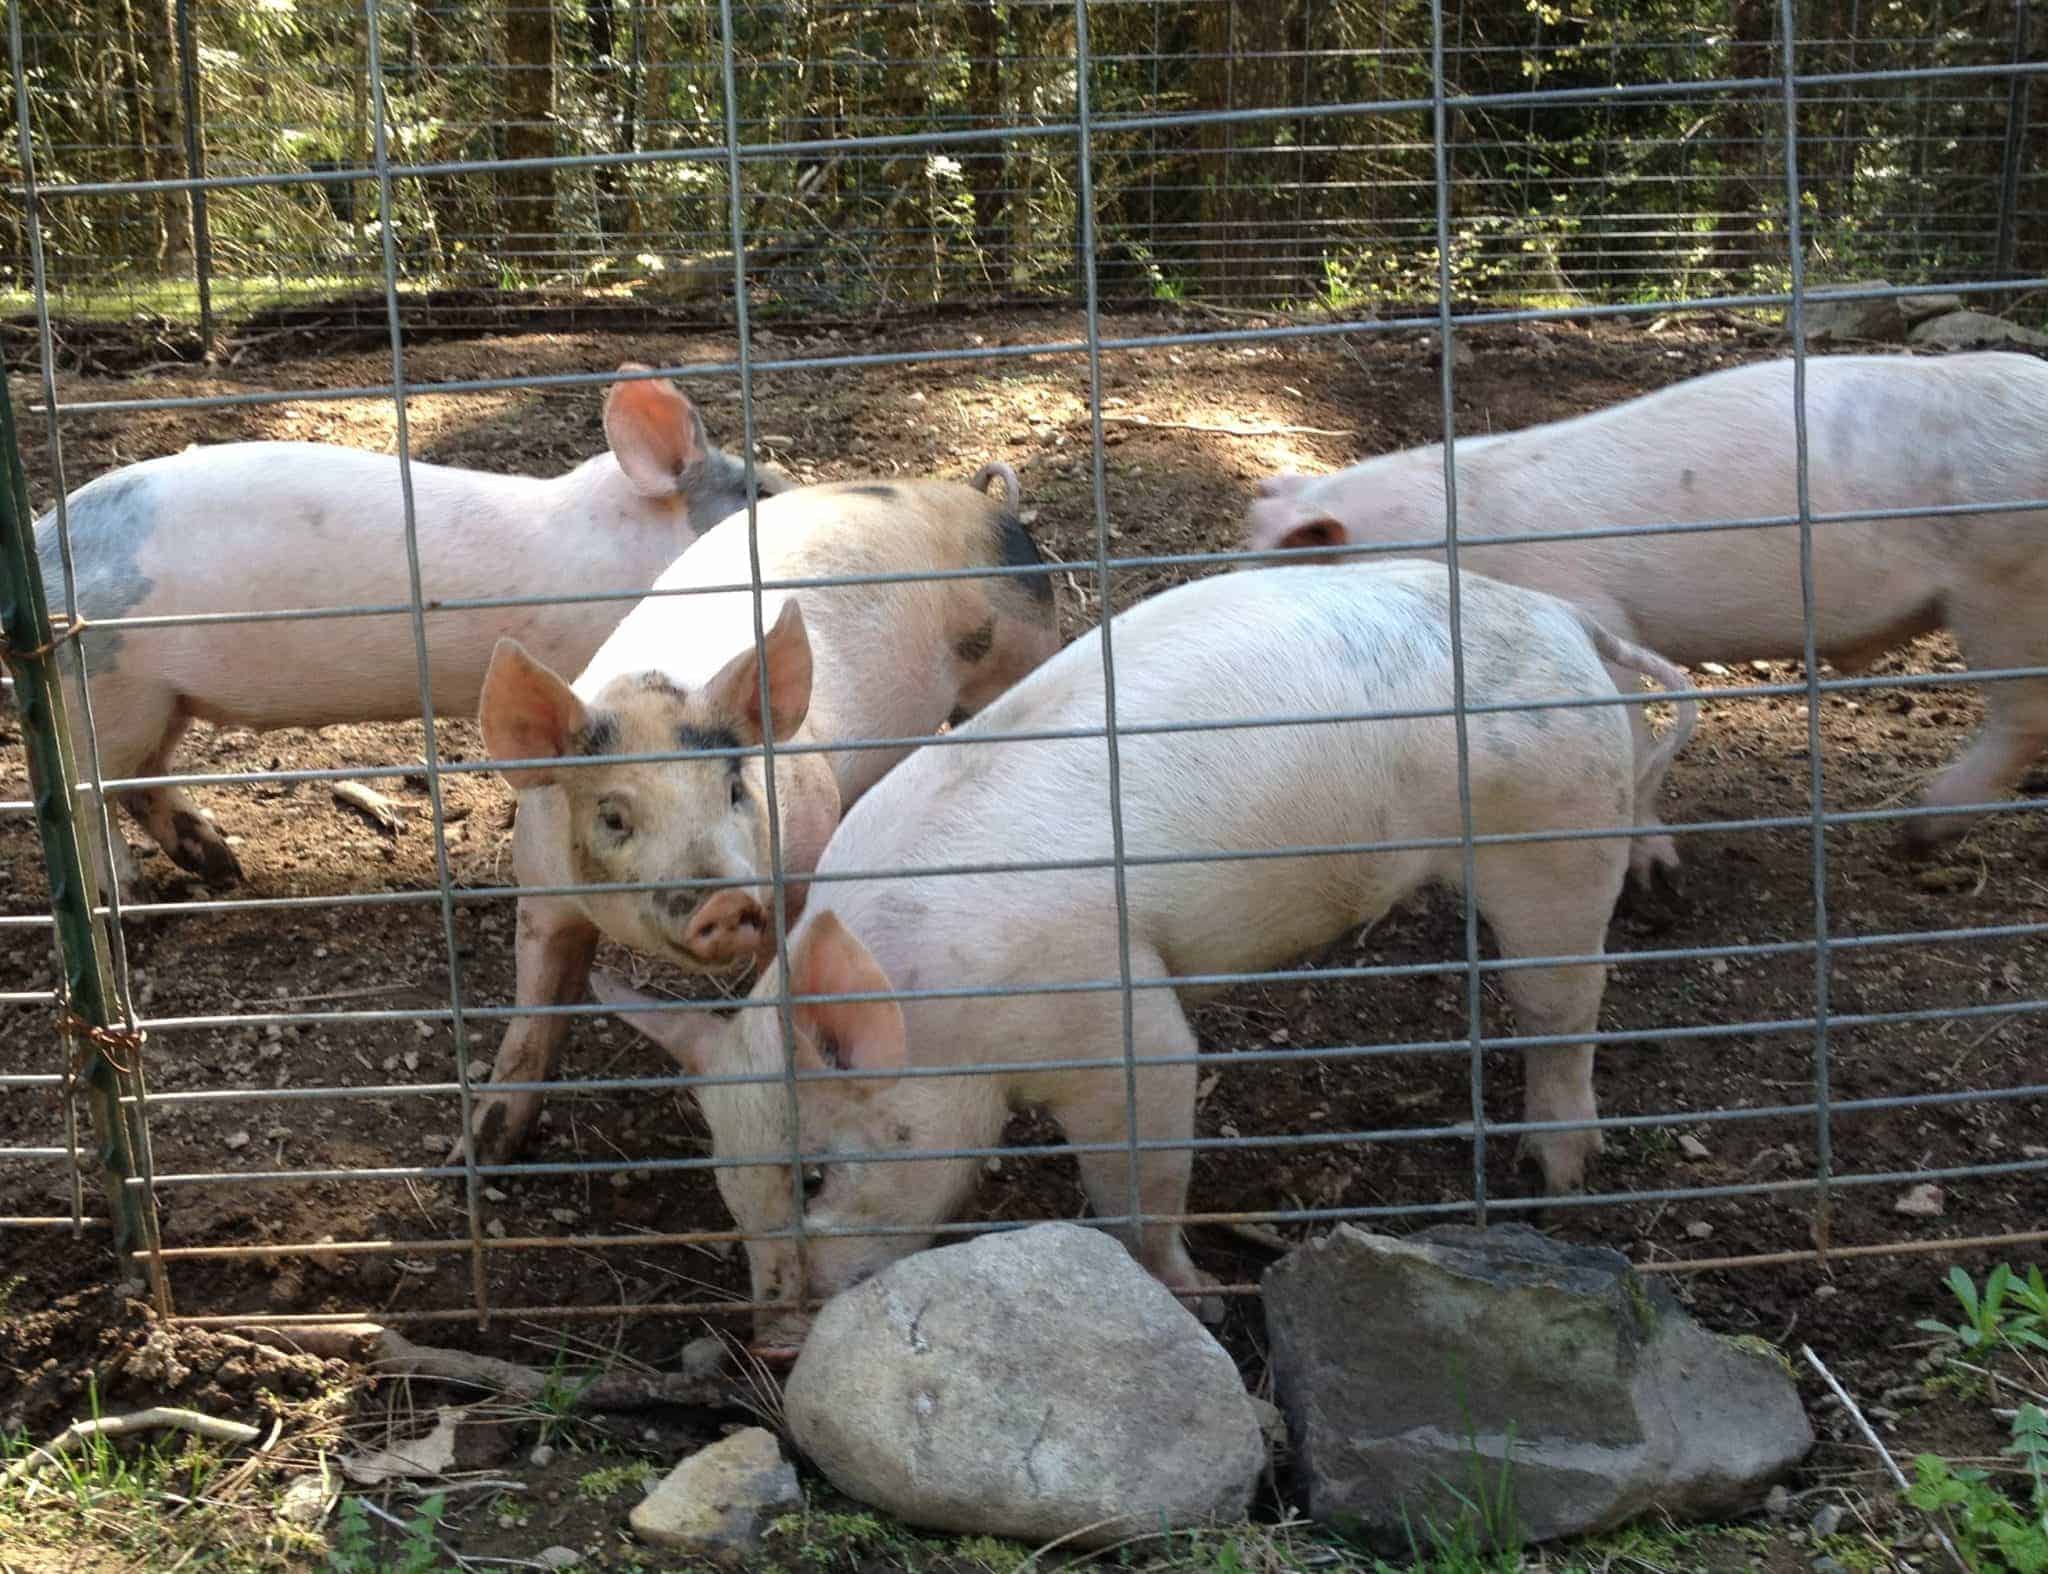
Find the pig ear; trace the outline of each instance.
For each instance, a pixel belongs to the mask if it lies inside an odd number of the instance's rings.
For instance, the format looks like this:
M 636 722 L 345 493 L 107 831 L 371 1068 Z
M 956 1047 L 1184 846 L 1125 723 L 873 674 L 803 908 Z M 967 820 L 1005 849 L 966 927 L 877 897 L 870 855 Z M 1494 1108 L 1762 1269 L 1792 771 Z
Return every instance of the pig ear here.
M 1310 478 L 1304 475 L 1289 472 L 1276 474 L 1263 478 L 1257 485 L 1257 496 L 1261 498 L 1277 498 L 1294 494 L 1306 486 Z
M 1319 517 L 1293 526 L 1283 533 L 1273 545 L 1278 549 L 1335 548 L 1344 545 L 1347 539 L 1343 526 L 1337 521 L 1328 517 Z
M 774 463 L 756 459 L 754 471 L 757 494 L 762 497 L 776 496 L 799 489 L 800 483 L 786 471 Z
M 703 463 L 709 444 L 702 421 L 690 400 L 667 379 L 644 379 L 613 384 L 605 402 L 604 423 L 608 443 L 624 474 L 638 491 L 651 498 L 667 498 L 678 492 L 687 473 Z M 634 362 L 621 366 L 621 372 L 645 371 Z
M 800 1032 L 795 1057 L 799 1069 L 901 1070 L 907 1059 L 907 1035 L 901 1008 L 895 1001 L 827 1001 L 795 1005 L 791 1014 Z M 888 991 L 890 980 L 862 943 L 829 909 L 813 919 L 796 945 L 789 975 L 791 992 L 798 995 L 829 995 Z M 877 1085 L 882 1079 L 864 1080 L 848 1085 L 864 1091 Z
M 733 659 L 706 684 L 705 700 L 738 723 L 743 742 L 758 743 L 767 729 L 763 726 L 759 676 L 761 651 L 765 650 L 774 741 L 786 742 L 804 722 L 810 701 L 813 669 L 811 648 L 799 603 L 794 598 L 785 601 L 776 623 L 766 632 L 761 649 L 750 648 Z
M 666 1011 L 648 1009 L 661 1003 L 655 998 L 634 989 L 612 973 L 594 970 L 589 981 L 594 1000 L 613 1007 L 621 1020 L 655 1042 L 690 1075 L 710 1075 L 707 1049 L 726 1022 L 708 1010 Z
M 488 753 L 496 760 L 558 758 L 571 754 L 573 740 L 589 723 L 587 708 L 560 677 L 530 656 L 516 640 L 503 636 L 497 641 L 481 695 L 479 717 Z M 557 779 L 558 771 L 550 766 L 504 770 L 505 779 L 517 790 L 546 785 Z

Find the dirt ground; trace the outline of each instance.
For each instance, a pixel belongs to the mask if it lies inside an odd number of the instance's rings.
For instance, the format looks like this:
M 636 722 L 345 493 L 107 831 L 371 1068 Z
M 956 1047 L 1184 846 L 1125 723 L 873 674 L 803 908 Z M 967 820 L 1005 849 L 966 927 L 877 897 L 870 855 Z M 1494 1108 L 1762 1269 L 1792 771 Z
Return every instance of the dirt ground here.
M 405 1092 L 453 1074 L 447 1027 L 339 1023 L 282 1029 L 208 1028 L 155 1034 L 146 1062 L 153 1094 L 239 1089 L 235 1101 L 165 1105 L 150 1120 L 158 1174 L 317 1171 L 288 1182 L 162 1185 L 166 1246 L 467 1239 L 458 1184 L 335 1174 L 439 1162 L 457 1129 L 454 1098 Z M 1602 1113 L 1684 1118 L 1610 1134 L 1595 1189 L 1651 1196 L 1550 1211 L 1545 1225 L 1651 1264 L 1810 1247 L 1816 1222 L 1808 1194 L 1684 1195 L 1798 1178 L 1815 1169 L 1815 1120 L 1763 1112 L 1813 1098 L 1813 1033 L 1762 1027 L 1814 1009 L 1813 959 L 1791 954 L 1623 964 L 1611 974 L 1602 1026 L 1647 1036 L 1603 1051 L 1597 1074 Z M 1437 370 L 1424 334 L 1107 352 L 1105 472 L 1112 548 L 1135 555 L 1232 547 L 1255 478 L 1281 468 L 1321 469 L 1440 437 Z M 1462 978 L 1452 974 L 1350 983 L 1316 978 L 1316 965 L 1442 961 L 1463 955 L 1458 904 L 1438 893 L 1306 961 L 1301 981 L 1235 991 L 1196 1018 L 1206 1050 L 1289 1048 L 1300 1060 L 1220 1070 L 1203 1082 L 1201 1136 L 1424 1130 L 1470 1117 Z M 1018 468 L 1041 547 L 1068 560 L 1094 552 L 1086 361 L 1071 355 L 762 374 L 754 408 L 763 453 L 810 479 L 926 472 L 963 476 L 991 457 Z M 449 965 L 437 902 L 371 908 L 174 914 L 130 926 L 140 1007 L 153 1017 L 445 1006 Z M 1459 431 L 1470 435 L 1554 419 L 1781 348 L 1757 328 L 1714 320 L 1658 326 L 1555 324 L 1476 331 L 1456 388 Z M 1685 1274 L 1677 1283 L 1711 1327 L 1819 1349 L 1867 1397 L 1910 1382 L 1902 1331 L 1940 1306 L 1943 1257 L 1907 1256 Z M 1837 937 L 1971 929 L 2048 920 L 2048 861 L 2036 814 L 2005 814 L 1932 868 L 1905 861 L 1884 823 L 1831 830 L 1825 847 L 1827 903 Z M 313 784 L 202 788 L 261 896 L 434 890 L 434 853 L 423 777 L 388 786 L 407 814 L 396 835 L 378 831 Z M 1314 1144 L 1198 1157 L 1195 1211 L 1454 1209 L 1474 1192 L 1471 1143 L 1438 1139 Z M 42 1431 L 75 1413 L 84 1368 L 123 1340 L 96 1237 L 11 1229 L 0 1237 L 0 1271 L 41 1334 L 0 1359 L 0 1424 Z M 1814 925 L 1808 835 L 1781 831 L 1684 836 L 1685 892 L 1677 904 L 1624 903 L 1610 939 L 1613 952 L 1797 941 Z M 423 1250 L 173 1263 L 176 1308 L 186 1314 L 458 1311 L 474 1302 L 468 1254 Z M 1829 1036 L 1835 1101 L 2017 1089 L 2048 1083 L 2048 1023 L 2022 1016 L 1835 1029 Z M 1806 714 L 1799 697 L 1710 702 L 1666 789 L 1664 816 L 1679 824 L 1806 810 Z M 1938 687 L 1828 697 L 1821 720 L 1829 808 L 1898 806 L 1961 744 L 1981 714 L 1973 689 Z M 745 1292 L 737 1248 L 660 1245 L 491 1251 L 482 1274 L 498 1307 L 704 1302 Z M 1828 983 L 1838 1014 L 1975 1006 L 2048 995 L 2048 950 L 2032 939 L 1965 938 L 1837 952 Z M 284 437 L 392 449 L 391 402 L 374 398 L 66 418 L 65 482 L 197 442 Z M 622 1236 L 726 1227 L 708 1173 L 578 1173 L 503 1180 L 484 1194 L 490 1236 Z M 2048 1158 L 2041 1099 L 2010 1096 L 1833 1116 L 1835 1172 L 1882 1177 Z M 549 474 L 602 446 L 594 391 L 525 391 L 415 397 L 410 426 L 419 457 L 488 469 Z M 1833 1246 L 1983 1235 L 2048 1226 L 2048 1180 L 2039 1168 L 1946 1181 L 1937 1217 L 1898 1212 L 1909 1178 L 1837 1188 L 1826 1235 Z M 531 335 L 425 346 L 407 356 L 413 382 L 730 359 L 729 335 Z M 687 1094 L 555 1095 L 531 1159 L 582 1163 L 703 1156 L 709 1137 Z M 63 400 L 358 386 L 388 378 L 388 356 L 351 350 L 281 362 L 58 378 Z M 182 766 L 223 771 L 419 761 L 419 727 L 266 734 L 194 730 Z M 1057 342 L 1080 337 L 1077 317 L 1049 314 L 759 335 L 759 355 L 845 354 Z M 492 777 L 449 778 L 450 860 L 465 887 L 507 883 L 510 794 Z M 1070 1160 L 1015 1157 L 991 1166 L 975 1219 L 1076 1216 L 1083 1204 Z M 467 1002 L 502 1006 L 513 994 L 509 904 L 458 904 L 454 932 Z M 580 1024 L 562 1065 L 568 1076 L 660 1074 L 656 1053 L 620 1027 Z M 33 825 L 0 817 L 4 912 L 47 910 Z M 586 1338 L 660 1365 L 701 1322 L 649 1318 L 569 1325 Z M 0 1215 L 59 1215 L 69 1206 L 62 1164 L 12 1161 L 0 1173 Z M 0 1074 L 57 1069 L 46 1009 L 0 1006 Z M 0 1148 L 62 1145 L 56 1099 L 18 1090 L 0 1101 Z M 1230 1281 L 1251 1281 L 1272 1253 L 1220 1226 L 1191 1231 L 1196 1257 Z M 47 941 L 39 932 L 0 927 L 0 992 L 48 986 Z M 500 1351 L 557 1334 L 517 1317 L 428 1327 L 437 1341 Z M 31 384 L 16 380 L 34 505 L 50 504 L 54 479 Z M 1264 1371 L 1256 1301 L 1234 1299 L 1225 1334 L 1255 1383 Z M 740 406 L 732 379 L 691 384 L 716 437 L 736 441 Z M 1533 1187 L 1499 1139 L 1483 1159 L 1488 1195 L 1525 1205 Z M 1487 1117 L 1519 1117 L 1519 1066 L 1486 1063 Z M 1243 326 L 1168 314 L 1108 320 L 1108 336 Z M 1885 672 L 1957 670 L 1956 651 L 1937 636 L 1893 657 Z M 142 864 L 155 899 L 207 895 L 151 847 Z M 18 730 L 0 715 L 0 800 L 25 796 Z M 1433 1055 L 1327 1059 L 1328 1047 L 1425 1041 L 1447 1046 Z M 319 1085 L 384 1089 L 361 1099 L 285 1102 L 264 1093 Z M 1095 620 L 1086 576 L 1060 589 L 1070 633 Z M 1180 570 L 1120 572 L 1118 606 L 1171 582 Z M 1796 682 L 1798 668 L 1741 665 L 1715 683 Z M 449 725 L 443 754 L 474 758 L 474 727 Z M 1020 1116 L 1012 1141 L 1057 1141 L 1050 1125 Z M 1700 1025 L 1752 1024 L 1724 1037 L 1660 1037 Z M 473 1044 L 481 1075 L 498 1033 L 482 1024 Z M 1948 1425 L 1901 1402 L 1906 1430 Z M 1810 1480 L 1854 1462 L 1823 1450 Z M 1487 1031 L 1511 1030 L 1489 987 Z M 1997 1254 L 1957 1257 L 1979 1274 Z

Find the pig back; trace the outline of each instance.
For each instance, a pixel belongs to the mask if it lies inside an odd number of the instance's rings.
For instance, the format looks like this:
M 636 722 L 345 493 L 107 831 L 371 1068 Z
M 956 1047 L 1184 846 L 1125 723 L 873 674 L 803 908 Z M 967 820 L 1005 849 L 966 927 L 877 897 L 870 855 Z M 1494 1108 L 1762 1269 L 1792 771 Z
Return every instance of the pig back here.
M 1328 938 L 1430 876 L 1457 874 L 1456 847 L 1312 857 L 1218 857 L 1340 844 L 1459 836 L 1457 727 L 1449 716 L 1359 717 L 1448 707 L 1454 698 L 1443 569 L 1416 563 L 1283 569 L 1219 576 L 1152 597 L 1112 625 L 1119 732 L 1117 777 L 1133 935 L 1181 973 L 1278 963 Z M 973 746 L 973 736 L 1102 726 L 1104 688 L 1100 637 L 1080 638 L 958 733 L 963 742 L 912 756 L 845 819 L 821 869 L 927 868 L 1036 860 L 1107 861 L 1113 853 L 1108 752 L 1100 737 Z M 866 938 L 903 951 L 896 965 L 913 965 L 920 932 L 967 970 L 997 977 L 1101 976 L 1103 920 L 1114 943 L 1115 886 L 1108 868 L 821 885 L 818 894 Z M 1627 822 L 1633 799 L 1629 723 L 1619 706 L 1474 715 L 1468 729 L 1475 828 L 1480 832 Z M 1613 687 L 1572 611 L 1547 597 L 1467 576 L 1462 604 L 1469 705 L 1612 695 Z M 1092 937 L 1072 951 L 1046 938 L 1072 932 Z

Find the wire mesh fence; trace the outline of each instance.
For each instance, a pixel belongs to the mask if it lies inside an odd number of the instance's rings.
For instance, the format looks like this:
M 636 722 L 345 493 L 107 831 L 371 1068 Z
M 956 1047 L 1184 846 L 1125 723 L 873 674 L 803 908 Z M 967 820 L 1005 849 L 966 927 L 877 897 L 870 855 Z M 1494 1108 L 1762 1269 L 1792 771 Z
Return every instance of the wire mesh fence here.
M 1997 779 L 1933 806 L 1917 790 L 1980 719 L 2011 755 L 2039 745 L 2032 548 L 1984 571 L 2004 617 L 1923 591 L 1861 641 L 1837 639 L 1817 552 L 1832 532 L 2037 532 L 2048 496 L 2048 435 L 1997 466 L 1928 414 L 1928 457 L 1856 490 L 1825 464 L 1856 412 L 1796 397 L 1745 475 L 1665 476 L 1629 511 L 1514 523 L 1473 463 L 1491 434 L 1789 352 L 1792 387 L 1810 388 L 1809 284 L 1884 274 L 1857 296 L 1913 312 L 1932 286 L 2022 316 L 2045 281 L 2029 11 L 1666 7 L 1607 24 L 1528 10 L 1147 4 L 416 8 L 122 11 L 124 48 L 96 53 L 54 12 L 10 11 L 26 376 L 16 382 L 56 648 L 12 657 L 79 667 L 79 802 L 133 803 L 166 854 L 101 894 L 113 1024 L 95 1033 L 51 945 L 67 872 L 44 872 L 25 764 L 0 789 L 12 891 L 0 928 L 9 1232 L 106 1227 L 72 1082 L 112 1063 L 139 1134 L 112 1185 L 147 1227 L 119 1235 L 161 1305 L 196 1321 L 774 1312 L 808 1288 L 760 1269 L 780 1242 L 822 1261 L 838 1238 L 920 1240 L 1081 1209 L 1109 1225 L 1179 1230 L 1240 1298 L 1272 1234 L 1348 1220 L 1526 1216 L 1540 1207 L 1669 1268 L 2043 1232 L 2044 916 L 2034 804 Z M 1499 739 L 1667 702 L 1655 691 L 1485 690 L 1465 577 L 1574 546 L 1722 542 L 1737 583 L 1774 562 L 1798 637 L 1686 659 L 1702 720 L 1659 803 L 1697 884 L 1677 915 L 1632 899 L 1603 943 L 1569 942 L 1573 879 L 1545 892 L 1534 937 L 1435 898 L 1315 937 L 1307 966 L 1263 944 L 1186 966 L 1155 956 L 1157 903 L 1222 888 L 1278 934 L 1329 869 L 1426 868 L 1469 891 L 1527 848 L 1620 848 L 1640 826 L 1626 812 L 1528 830 L 1497 815 Z M 477 730 L 476 644 L 585 608 L 601 634 L 643 601 L 675 624 L 737 596 L 767 716 L 775 609 L 955 592 L 1015 600 L 1055 588 L 1067 680 L 1101 684 L 1097 711 L 788 736 L 683 735 L 510 755 Z M 1254 478 L 1439 441 L 1434 512 L 1346 549 L 1364 561 L 1449 549 L 1447 697 L 1183 708 L 1148 698 L 1156 621 L 1094 627 L 1214 571 L 1275 565 L 1242 525 Z M 806 763 L 1001 757 L 1101 740 L 1100 772 L 1063 822 L 1003 823 L 983 856 L 815 862 L 789 806 Z M 759 760 L 771 874 L 522 862 L 503 775 L 553 763 L 572 802 L 577 774 Z M 1148 817 L 1175 740 L 1234 737 L 1237 760 L 1424 723 L 1453 736 L 1447 808 L 1322 835 L 1275 793 L 1263 832 L 1212 841 Z M 744 530 L 721 575 L 604 574 L 593 480 L 629 463 L 599 393 L 674 380 L 730 450 Z M 1029 553 L 954 566 L 778 559 L 769 458 L 803 481 L 1021 470 Z M 599 917 L 538 960 L 563 903 L 615 916 L 652 891 L 686 919 L 765 883 L 759 926 L 788 965 L 745 1001 L 660 967 L 695 959 L 672 941 L 607 954 L 658 995 L 675 1073 L 582 993 L 575 955 L 647 932 Z M 912 909 L 953 880 L 1043 942 L 1043 968 L 982 970 L 969 920 L 909 976 L 786 978 L 829 913 L 897 884 Z M 114 466 L 229 438 L 326 438 L 399 456 L 377 472 L 245 472 L 187 518 L 123 514 L 77 488 Z M 282 354 L 110 378 L 63 354 L 79 303 L 104 300 L 288 335 Z M 442 463 L 531 477 L 600 451 L 616 454 L 504 506 L 590 533 L 572 552 L 487 535 L 458 572 L 443 547 L 470 502 Z M 178 694 L 169 739 L 123 753 L 108 720 L 176 661 L 284 703 Z M 844 996 L 909 1013 L 907 1067 L 820 1051 L 819 1008 Z M 1514 1102 L 1502 1056 L 1529 1053 L 1528 1084 L 1574 1043 L 1598 1046 L 1602 1115 Z M 1546 1198 L 1516 1172 L 1513 1151 L 1591 1128 L 1606 1140 L 1582 1191 Z M 300 556 L 265 559 L 235 532 L 288 482 L 319 492 Z M 812 1112 L 866 1099 L 888 1108 L 976 1104 L 978 1119 L 857 1135 Z M 501 1043 L 567 1022 L 575 1076 L 485 1075 Z M 1531 979 L 1606 966 L 1599 1021 L 1545 1023 Z M 1972 807 L 1983 817 L 1960 851 L 1908 864 L 1886 838 Z M 688 1026 L 732 1009 L 771 1060 L 705 1061 Z M 479 1151 L 507 1094 L 548 1098 L 520 1157 Z M 1105 941 L 1060 955 L 1061 901 L 1078 890 L 1113 915 Z M 832 1191 L 897 1164 L 893 1210 L 851 1216 Z M 924 823 L 903 765 L 860 825 Z M 957 319 L 822 319 L 821 312 L 937 302 Z M 1113 1082 L 1109 1111 L 1041 1094 L 1064 1076 Z M 1186 1084 L 1193 1133 L 1154 1123 L 1160 1079 Z M 1892 1207 L 1902 1187 L 1947 1187 L 1938 1223 Z M 552 335 L 445 343 L 435 331 L 539 325 Z M 964 1218 L 928 1216 L 969 1175 L 982 1199 Z M 1178 991 L 1223 992 L 1161 1038 Z M 749 1172 L 771 1176 L 780 1204 L 735 1205 Z M 318 547 L 355 520 L 381 556 Z M 732 1136 L 737 1089 L 776 1117 Z M 402 705 L 351 698 L 396 669 Z M 918 1038 L 944 1007 L 966 1048 Z M 196 786 L 223 824 L 185 823 Z
M 180 328 L 217 314 L 257 335 L 288 327 L 381 328 L 374 141 L 391 145 L 394 250 L 411 323 L 454 331 L 533 317 L 591 327 L 695 305 L 714 313 L 731 288 L 718 9 L 704 5 L 406 5 L 381 12 L 375 94 L 359 7 L 190 0 L 124 4 L 102 15 L 67 4 L 23 6 L 22 47 L 39 179 L 83 190 L 43 215 L 60 313 L 146 312 Z M 1436 289 L 1431 12 L 1419 5 L 1321 0 L 1127 0 L 1095 7 L 1088 77 L 1097 287 L 1104 297 L 1426 311 Z M 734 10 L 735 124 L 756 311 L 808 313 L 1030 298 L 1078 301 L 1075 22 L 1064 5 L 778 4 Z M 1446 240 L 1460 302 L 1667 300 L 1786 287 L 1775 7 L 1663 5 L 1587 19 L 1540 5 L 1450 7 L 1442 40 L 1454 179 Z M 1912 281 L 2009 275 L 2021 250 L 2044 242 L 2043 133 L 2015 64 L 2040 60 L 2042 25 L 2028 4 L 1879 6 L 1851 0 L 1798 12 L 1803 222 L 1814 260 L 1836 274 Z M 23 291 L 31 273 L 24 228 L 11 216 L 0 233 L 0 269 Z

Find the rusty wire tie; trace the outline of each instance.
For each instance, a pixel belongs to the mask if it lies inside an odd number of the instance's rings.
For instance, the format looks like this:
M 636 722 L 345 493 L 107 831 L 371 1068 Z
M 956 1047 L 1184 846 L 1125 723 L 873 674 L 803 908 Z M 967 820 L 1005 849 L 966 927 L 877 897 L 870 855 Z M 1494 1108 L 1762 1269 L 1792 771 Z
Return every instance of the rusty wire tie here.
M 51 618 L 52 636 L 43 644 L 27 649 L 16 649 L 4 634 L 0 634 L 0 660 L 19 663 L 37 659 L 51 654 L 63 644 L 80 636 L 91 625 L 91 619 L 81 615 L 76 618 L 60 615 Z
M 82 1074 L 89 1049 L 96 1050 L 106 1058 L 118 1075 L 129 1075 L 137 1068 L 141 1051 L 147 1039 L 147 1032 L 141 1028 L 109 1027 L 91 1023 L 77 1013 L 66 1003 L 58 1010 L 57 1031 L 74 1042 L 74 1050 L 68 1074 L 69 1081 L 76 1082 Z

